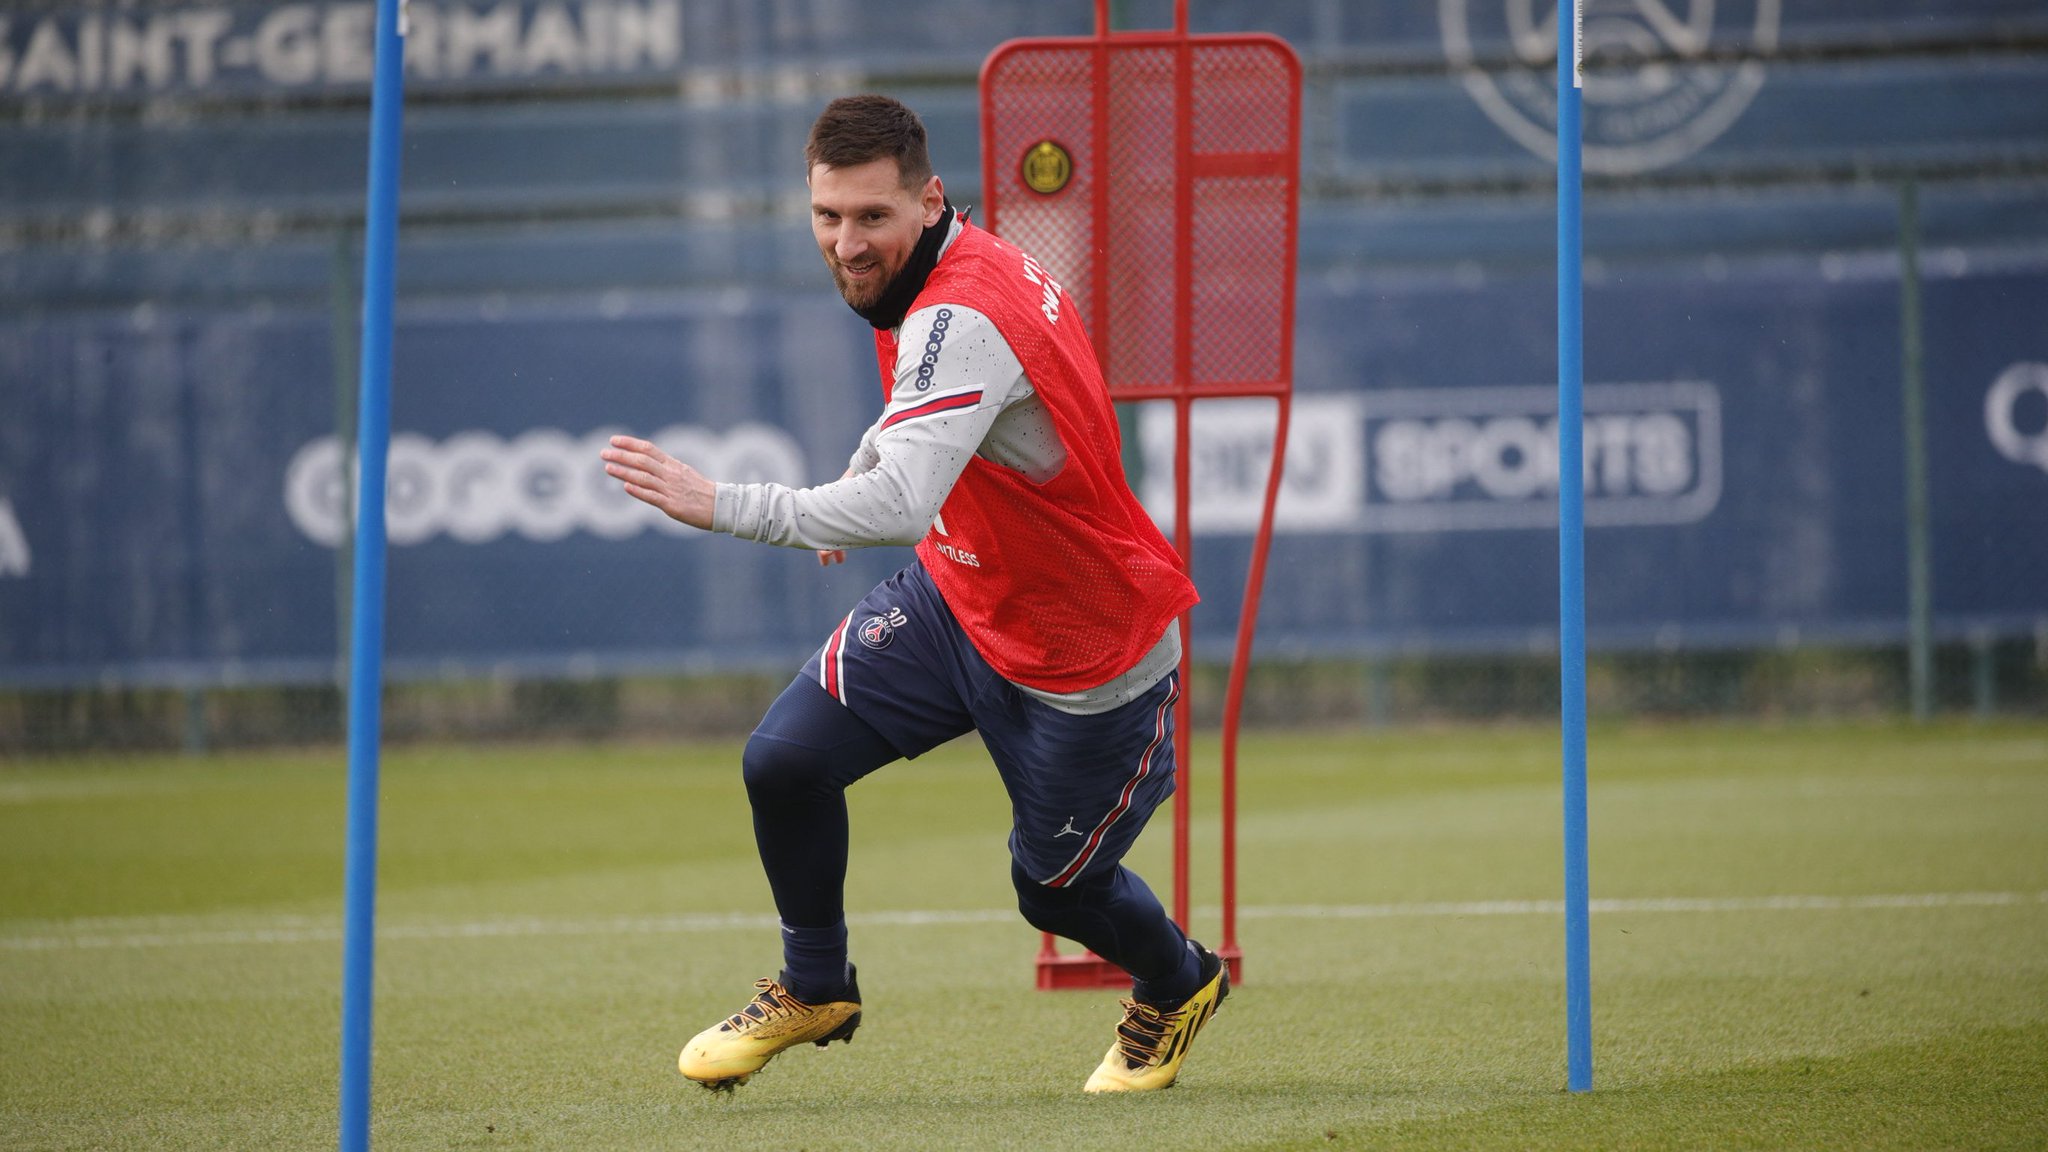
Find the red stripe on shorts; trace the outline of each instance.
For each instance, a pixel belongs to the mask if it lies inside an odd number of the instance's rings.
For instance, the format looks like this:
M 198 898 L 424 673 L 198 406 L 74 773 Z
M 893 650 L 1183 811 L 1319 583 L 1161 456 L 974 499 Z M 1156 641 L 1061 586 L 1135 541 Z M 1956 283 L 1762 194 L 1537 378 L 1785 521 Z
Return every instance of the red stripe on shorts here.
M 1043 883 L 1049 887 L 1063 887 L 1070 883 L 1086 866 L 1100 846 L 1107 832 L 1128 810 L 1136 787 L 1150 774 L 1154 755 L 1166 737 L 1166 724 L 1170 709 L 1178 698 L 1179 691 L 1176 679 L 1155 715 L 1155 735 L 1141 755 L 1135 774 L 1126 782 L 1115 806 L 1095 828 L 1078 854 L 1059 874 Z
M 843 679 L 843 654 L 846 635 L 851 623 L 851 612 L 828 638 L 821 653 L 819 681 L 822 687 L 843 704 L 847 704 Z

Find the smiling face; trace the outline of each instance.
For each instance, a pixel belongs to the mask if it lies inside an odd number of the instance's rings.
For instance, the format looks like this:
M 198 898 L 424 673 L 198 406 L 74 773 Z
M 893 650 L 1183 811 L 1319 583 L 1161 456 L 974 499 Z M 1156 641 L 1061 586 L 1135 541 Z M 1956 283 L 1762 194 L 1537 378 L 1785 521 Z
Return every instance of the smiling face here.
M 896 159 L 885 157 L 845 168 L 819 164 L 812 166 L 809 176 L 813 233 L 823 257 L 844 300 L 857 310 L 873 306 L 903 269 L 925 229 L 939 219 L 944 207 L 944 191 L 936 174 L 915 187 L 904 188 Z

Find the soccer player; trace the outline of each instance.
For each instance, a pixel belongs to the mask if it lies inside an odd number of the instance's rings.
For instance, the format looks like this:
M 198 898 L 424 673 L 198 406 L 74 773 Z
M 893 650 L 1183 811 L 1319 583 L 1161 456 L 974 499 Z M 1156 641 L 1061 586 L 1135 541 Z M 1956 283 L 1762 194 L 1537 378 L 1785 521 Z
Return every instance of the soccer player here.
M 742 764 L 759 851 L 781 921 L 784 967 L 744 1008 L 689 1040 L 678 1060 L 684 1077 L 728 1091 L 789 1046 L 850 1039 L 862 1016 L 842 904 L 849 835 L 844 789 L 884 765 L 978 730 L 1012 801 L 1011 874 L 1023 917 L 1035 927 L 1078 941 L 1134 977 L 1112 1045 L 1084 1086 L 1087 1092 L 1153 1090 L 1173 1084 L 1195 1036 L 1228 993 L 1226 965 L 1184 934 L 1122 857 L 1174 784 L 1173 706 L 1180 690 L 1178 617 L 1198 599 L 1178 557 L 1128 488 L 1107 389 L 1073 301 L 1031 256 L 970 223 L 948 203 L 916 114 L 895 100 L 871 95 L 833 100 L 814 124 L 805 150 L 814 237 L 843 299 L 874 328 L 885 403 L 838 481 L 798 490 L 775 484 L 716 483 L 646 440 L 616 436 L 601 456 L 627 492 L 685 524 L 758 542 L 817 550 L 821 565 L 843 561 L 846 547 L 915 544 L 915 558 L 853 608 L 768 711 L 746 746 Z

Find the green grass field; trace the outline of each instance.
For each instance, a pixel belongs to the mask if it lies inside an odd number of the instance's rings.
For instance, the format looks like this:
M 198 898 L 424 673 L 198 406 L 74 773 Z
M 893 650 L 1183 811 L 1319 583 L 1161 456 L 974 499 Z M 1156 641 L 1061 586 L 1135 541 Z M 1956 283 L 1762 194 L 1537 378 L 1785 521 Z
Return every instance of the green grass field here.
M 1247 975 L 1169 1093 L 1092 1099 L 1078 1089 L 1111 1037 L 1115 993 L 1031 991 L 1036 936 L 1011 911 L 1003 847 L 1008 808 L 977 744 L 957 745 L 856 786 L 850 903 L 867 1016 L 857 1044 L 788 1052 L 730 1099 L 681 1082 L 672 1062 L 682 1039 L 740 1003 L 779 957 L 736 770 L 737 746 L 403 750 L 386 757 L 375 1036 L 375 1143 L 393 1149 L 2040 1148 L 2048 1145 L 2048 727 L 1749 727 L 1700 725 L 1597 730 L 1592 741 L 1594 1093 L 1565 1093 L 1556 736 L 1539 728 L 1253 736 L 1244 746 L 1242 903 Z M 10 1149 L 256 1149 L 333 1147 L 336 1122 L 344 775 L 340 754 L 32 762 L 0 766 L 0 1139 Z M 1214 937 L 1213 833 L 1198 840 L 1197 935 Z M 1162 818 L 1133 859 L 1163 890 L 1169 830 Z

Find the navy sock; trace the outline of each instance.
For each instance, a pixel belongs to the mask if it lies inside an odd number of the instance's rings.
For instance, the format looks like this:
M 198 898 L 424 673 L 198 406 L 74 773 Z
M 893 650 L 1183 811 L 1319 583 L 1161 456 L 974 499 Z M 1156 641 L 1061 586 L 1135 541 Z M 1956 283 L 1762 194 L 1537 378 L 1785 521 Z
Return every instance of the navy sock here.
M 817 1004 L 843 999 L 849 983 L 847 962 L 847 927 L 842 920 L 828 928 L 807 928 L 783 924 L 781 928 L 784 959 L 782 982 L 792 995 L 806 1003 Z
M 1162 978 L 1134 980 L 1134 998 L 1168 1011 L 1178 1007 L 1201 988 L 1203 970 L 1202 953 L 1199 945 L 1191 940 L 1186 942 L 1182 963 L 1176 971 Z

